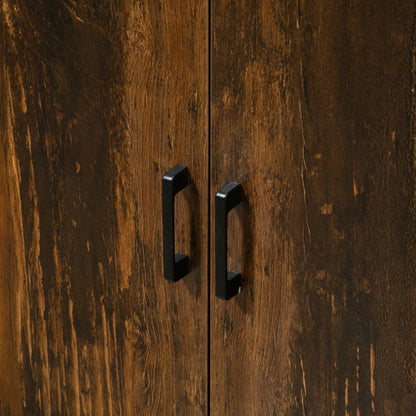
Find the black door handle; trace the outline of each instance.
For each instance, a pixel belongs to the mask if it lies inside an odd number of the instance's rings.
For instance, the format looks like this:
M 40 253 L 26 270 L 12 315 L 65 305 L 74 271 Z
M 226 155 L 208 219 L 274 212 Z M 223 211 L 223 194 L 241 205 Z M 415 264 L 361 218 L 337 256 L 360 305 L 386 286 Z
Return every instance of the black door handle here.
M 227 300 L 240 293 L 242 284 L 242 279 L 240 274 L 236 272 L 227 270 L 227 218 L 228 212 L 236 206 L 242 201 L 243 195 L 242 187 L 239 183 L 233 182 L 229 182 L 216 193 L 215 202 L 215 250 L 216 272 L 216 296 L 222 299 Z
M 188 168 L 182 165 L 177 165 L 163 175 L 162 184 L 163 240 L 164 278 L 169 281 L 176 282 L 189 273 L 189 257 L 181 253 L 175 253 L 174 211 L 174 199 L 176 194 L 188 185 Z

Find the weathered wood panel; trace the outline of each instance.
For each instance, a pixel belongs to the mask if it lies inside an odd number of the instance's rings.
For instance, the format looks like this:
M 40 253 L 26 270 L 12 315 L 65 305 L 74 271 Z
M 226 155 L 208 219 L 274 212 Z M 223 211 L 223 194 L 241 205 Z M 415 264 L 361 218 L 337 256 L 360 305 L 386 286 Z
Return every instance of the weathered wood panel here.
M 293 286 L 300 273 L 294 260 L 298 246 L 303 243 L 302 226 L 304 215 L 304 206 L 302 184 L 302 143 L 298 96 L 295 86 L 300 80 L 298 66 L 299 53 L 296 49 L 296 7 L 284 1 L 244 1 L 223 0 L 212 3 L 212 111 L 211 196 L 228 181 L 242 182 L 247 200 L 230 217 L 229 233 L 235 243 L 229 245 L 229 269 L 242 271 L 243 279 L 243 291 L 227 302 L 211 297 L 211 407 L 213 415 L 279 415 L 290 414 L 293 397 L 291 393 L 291 346 L 296 309 Z M 211 275 L 213 291 L 215 277 Z
M 409 415 L 416 413 L 415 354 L 416 336 L 415 223 L 414 209 L 415 165 L 412 89 L 414 70 L 412 59 L 414 44 L 415 3 L 411 1 L 360 1 L 351 3 L 334 2 L 318 4 L 301 3 L 299 19 L 304 93 L 304 118 L 306 174 L 305 184 L 310 234 L 306 240 L 306 259 L 305 280 L 297 287 L 302 325 L 295 362 L 303 363 L 304 381 L 298 376 L 298 390 L 302 391 L 303 407 L 311 414 Z
M 124 414 L 128 415 L 205 414 L 207 387 L 207 248 L 207 208 L 202 201 L 207 199 L 207 103 L 206 2 L 110 1 L 24 1 L 4 0 L 1 7 L 1 98 L 0 205 L 1 209 L 0 342 L 0 410 L 2 414 Z M 193 184 L 178 201 L 178 248 L 191 255 L 194 271 L 175 285 L 164 282 L 162 272 L 161 175 L 177 163 L 189 166 Z
M 230 268 L 242 270 L 244 285 L 242 293 L 228 302 L 211 298 L 211 403 L 213 415 L 406 415 L 416 414 L 415 354 L 416 336 L 414 114 L 414 1 L 250 1 L 218 0 L 212 4 L 212 114 L 211 199 L 222 185 L 231 180 L 242 182 L 248 200 L 231 219 L 230 234 L 242 242 L 230 247 Z

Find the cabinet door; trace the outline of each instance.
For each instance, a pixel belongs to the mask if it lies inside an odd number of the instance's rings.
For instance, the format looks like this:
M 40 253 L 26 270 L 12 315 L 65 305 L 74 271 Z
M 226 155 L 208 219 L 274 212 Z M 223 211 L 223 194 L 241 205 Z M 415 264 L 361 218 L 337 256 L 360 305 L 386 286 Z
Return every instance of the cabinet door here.
M 219 188 L 229 181 L 241 182 L 248 201 L 229 215 L 229 269 L 241 271 L 243 278 L 242 292 L 227 302 L 211 296 L 211 415 L 408 415 L 416 413 L 415 372 L 416 312 L 415 247 L 415 201 L 414 108 L 415 104 L 414 7 L 411 1 L 303 1 L 293 2 L 268 0 L 252 1 L 219 0 L 212 3 L 212 98 L 211 201 Z
M 1 110 L 0 183 L 0 414 L 205 415 L 207 406 L 207 185 L 207 0 L 184 1 L 82 2 L 4 0 L 0 9 L 1 38 L 0 81 Z M 162 175 L 178 163 L 186 165 L 191 173 L 190 184 L 176 199 L 176 249 L 191 256 L 191 273 L 175 284 L 164 281 L 162 259 Z

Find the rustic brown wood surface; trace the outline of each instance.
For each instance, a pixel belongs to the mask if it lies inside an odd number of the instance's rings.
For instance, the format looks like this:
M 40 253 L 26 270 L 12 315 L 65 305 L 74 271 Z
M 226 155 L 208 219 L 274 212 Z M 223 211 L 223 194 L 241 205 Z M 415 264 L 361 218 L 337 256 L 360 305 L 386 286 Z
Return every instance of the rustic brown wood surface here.
M 415 75 L 414 38 L 415 6 L 413 1 L 303 1 L 295 2 L 264 0 L 253 1 L 220 0 L 212 2 L 212 107 L 211 202 L 218 189 L 230 180 L 242 182 L 248 200 L 230 219 L 230 235 L 237 240 L 230 247 L 230 268 L 242 270 L 244 287 L 241 294 L 226 303 L 211 296 L 211 415 L 346 415 L 373 415 L 406 416 L 416 414 L 415 354 L 416 350 L 415 152 L 414 147 Z
M 416 414 L 416 266 L 415 137 L 416 80 L 415 35 L 416 7 L 413 1 L 257 1 L 211 0 L 212 48 L 211 205 L 216 191 L 230 179 L 242 182 L 248 200 L 230 214 L 230 268 L 243 271 L 244 291 L 228 303 L 214 298 L 214 275 L 211 279 L 211 346 L 208 354 L 208 269 L 207 0 L 115 2 L 2 0 L 0 16 L 0 414 L 61 415 L 262 415 L 370 415 L 407 416 Z M 174 285 L 162 280 L 161 176 L 178 162 L 189 166 L 192 184 L 177 197 L 177 249 L 191 255 L 192 273 Z M 208 401 L 208 357 L 210 361 L 210 397 Z
M 208 195 L 207 134 L 207 4 L 205 0 L 183 1 L 31 1 L 3 0 L 0 9 L 0 100 L 1 104 L 0 127 L 0 414 L 61 415 L 205 415 L 207 411 L 207 203 Z M 193 182 L 177 200 L 177 249 L 191 255 L 192 273 L 174 285 L 163 280 L 162 264 L 161 180 L 163 173 L 178 163 L 188 165 Z

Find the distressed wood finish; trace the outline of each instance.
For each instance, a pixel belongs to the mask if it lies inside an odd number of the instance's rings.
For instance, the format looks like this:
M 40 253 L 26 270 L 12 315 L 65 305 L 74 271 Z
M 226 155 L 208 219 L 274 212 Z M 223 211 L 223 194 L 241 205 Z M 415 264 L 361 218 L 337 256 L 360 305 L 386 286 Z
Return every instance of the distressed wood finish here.
M 1 39 L 0 256 L 0 414 L 137 415 L 205 415 L 207 406 L 207 206 L 202 201 L 207 201 L 207 5 L 205 0 L 178 1 L 28 1 L 4 0 L 0 9 Z M 193 272 L 175 285 L 164 281 L 162 271 L 161 175 L 177 163 L 188 165 L 193 183 L 177 201 L 177 248 L 192 256 Z
M 248 200 L 230 214 L 229 267 L 243 272 L 244 291 L 227 303 L 210 296 L 211 346 L 208 356 L 208 270 L 207 0 L 169 1 L 36 1 L 3 0 L 0 10 L 0 414 L 67 415 L 207 415 L 258 415 L 369 415 L 406 416 L 416 414 L 416 288 L 415 111 L 416 105 L 415 6 L 413 1 L 256 1 L 216 0 L 211 2 L 212 28 L 211 224 L 213 229 L 215 192 L 231 179 L 242 183 Z M 161 176 L 178 162 L 190 167 L 191 185 L 177 197 L 177 249 L 191 255 L 192 273 L 174 285 L 162 280 Z
M 285 2 L 269 0 L 242 2 L 227 0 L 212 2 L 212 111 L 211 196 L 229 180 L 242 183 L 247 200 L 229 216 L 229 235 L 234 237 L 234 244 L 229 244 L 229 269 L 241 271 L 243 278 L 243 291 L 227 302 L 211 297 L 211 415 L 278 415 L 291 414 L 291 344 L 296 310 L 293 286 L 299 272 L 294 260 L 298 246 L 302 244 L 302 222 L 305 214 L 302 187 L 302 142 L 297 90 L 293 87 L 299 82 L 295 37 L 296 31 L 296 8 Z M 213 290 L 215 277 L 211 277 Z
M 217 0 L 212 5 L 212 118 L 211 199 L 220 187 L 231 180 L 242 182 L 248 200 L 230 220 L 230 234 L 242 241 L 230 249 L 230 267 L 243 272 L 243 292 L 228 302 L 211 298 L 211 407 L 213 415 L 408 415 L 416 413 L 415 354 L 416 337 L 415 222 L 414 82 L 414 1 L 366 1 L 253 1 Z

